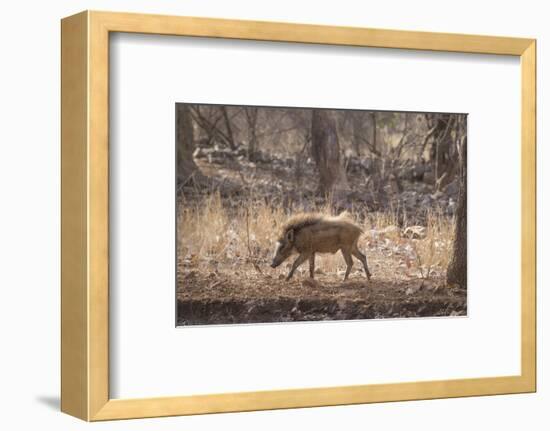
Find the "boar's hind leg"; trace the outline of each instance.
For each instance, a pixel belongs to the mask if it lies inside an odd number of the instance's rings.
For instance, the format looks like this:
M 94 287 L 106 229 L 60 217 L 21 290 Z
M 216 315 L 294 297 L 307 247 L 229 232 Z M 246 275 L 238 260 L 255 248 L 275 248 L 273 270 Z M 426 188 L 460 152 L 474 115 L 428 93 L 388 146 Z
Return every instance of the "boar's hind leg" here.
M 342 248 L 341 250 L 345 261 L 347 266 L 344 278 L 344 282 L 345 281 L 349 278 L 348 277 L 353 265 L 353 261 L 349 250 Z
M 288 275 L 286 279 L 287 281 L 290 280 L 294 273 L 296 269 L 310 257 L 310 255 L 308 254 L 302 253 L 304 254 L 300 254 L 294 262 Z
M 357 245 L 356 243 L 354 247 L 352 250 L 352 254 L 359 260 L 360 260 L 363 265 L 367 278 L 370 280 L 371 274 L 368 269 L 367 260 L 366 256 L 358 249 Z
M 309 258 L 309 266 L 310 278 L 314 278 L 315 264 L 315 253 L 312 253 Z

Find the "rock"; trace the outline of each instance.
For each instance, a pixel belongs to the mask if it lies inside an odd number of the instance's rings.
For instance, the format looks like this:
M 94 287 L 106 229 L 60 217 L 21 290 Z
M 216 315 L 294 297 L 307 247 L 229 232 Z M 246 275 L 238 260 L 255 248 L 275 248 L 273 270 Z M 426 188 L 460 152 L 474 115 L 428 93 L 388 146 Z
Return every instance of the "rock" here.
M 307 278 L 302 280 L 302 286 L 307 287 L 316 288 L 320 287 L 320 283 L 314 279 L 311 278 Z
M 426 207 L 431 206 L 432 200 L 430 196 L 428 195 L 429 196 L 424 196 L 421 202 L 421 206 L 424 207 Z
M 444 190 L 446 194 L 452 196 L 456 196 L 458 193 L 459 189 L 459 185 L 457 179 L 455 179 L 447 185 Z
M 408 238 L 411 239 L 421 239 L 426 237 L 426 228 L 423 226 L 416 225 L 418 226 L 410 226 L 403 230 L 403 236 Z
M 422 283 L 417 286 L 409 286 L 405 291 L 405 293 L 407 296 L 415 294 L 421 290 L 423 286 L 424 283 Z
M 426 279 L 422 281 L 421 290 L 430 291 L 428 292 L 436 293 L 441 291 L 442 289 L 442 285 L 435 282 L 431 280 Z

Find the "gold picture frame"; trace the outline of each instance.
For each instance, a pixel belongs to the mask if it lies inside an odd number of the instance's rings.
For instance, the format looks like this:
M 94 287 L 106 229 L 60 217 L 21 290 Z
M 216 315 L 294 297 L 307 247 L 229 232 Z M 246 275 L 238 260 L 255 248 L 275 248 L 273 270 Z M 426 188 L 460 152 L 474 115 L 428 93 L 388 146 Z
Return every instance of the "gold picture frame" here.
M 61 100 L 62 104 L 62 194 L 61 373 L 61 411 L 88 421 L 320 406 L 532 392 L 536 389 L 536 41 L 532 39 L 372 29 L 136 14 L 86 11 L 62 20 L 61 68 L 62 74 Z M 349 386 L 138 399 L 109 399 L 109 249 L 108 190 L 109 142 L 109 36 L 110 32 L 121 32 L 306 43 L 508 55 L 521 57 L 521 236 L 521 374 L 512 376 Z

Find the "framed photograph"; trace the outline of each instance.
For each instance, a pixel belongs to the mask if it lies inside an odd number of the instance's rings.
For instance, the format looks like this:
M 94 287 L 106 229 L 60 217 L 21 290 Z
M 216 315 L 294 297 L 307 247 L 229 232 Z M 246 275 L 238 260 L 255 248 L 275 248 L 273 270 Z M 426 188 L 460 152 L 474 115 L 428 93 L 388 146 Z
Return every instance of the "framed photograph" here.
M 467 246 L 466 175 L 467 114 L 376 111 L 213 105 L 177 103 L 176 108 L 176 157 L 177 325 L 200 325 L 448 316 L 467 315 Z
M 61 410 L 88 421 L 533 392 L 536 388 L 536 203 L 535 192 L 536 122 L 536 43 L 529 39 L 86 11 L 62 20 L 62 359 Z

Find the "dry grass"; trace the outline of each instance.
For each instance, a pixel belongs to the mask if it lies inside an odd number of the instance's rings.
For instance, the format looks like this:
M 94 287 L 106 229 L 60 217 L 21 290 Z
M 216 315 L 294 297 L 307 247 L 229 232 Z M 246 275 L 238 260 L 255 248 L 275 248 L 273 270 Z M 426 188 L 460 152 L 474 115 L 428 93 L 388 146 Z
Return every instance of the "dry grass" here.
M 447 268 L 451 258 L 454 232 L 454 222 L 450 217 L 445 217 L 439 212 L 428 211 L 426 237 L 416 242 L 416 247 L 415 251 L 418 257 L 419 265 L 419 270 L 423 278 L 428 278 L 434 268 Z
M 232 266 L 245 274 L 249 271 L 265 271 L 276 276 L 287 273 L 289 265 L 282 265 L 281 269 L 271 270 L 268 266 L 280 228 L 289 216 L 280 208 L 271 207 L 262 200 L 250 199 L 228 206 L 216 192 L 192 206 L 182 204 L 178 210 L 177 232 L 178 259 L 185 265 L 199 270 L 216 271 L 219 266 Z M 391 279 L 429 278 L 434 275 L 441 276 L 445 274 L 452 250 L 453 220 L 437 211 L 428 211 L 426 219 L 425 233 L 419 239 L 403 236 L 404 227 L 398 229 L 396 212 L 368 213 L 358 207 L 349 214 L 365 231 L 358 246 L 366 252 L 371 270 L 376 278 Z M 319 255 L 316 260 L 316 267 L 321 274 L 339 276 L 346 268 L 341 254 L 332 255 Z M 318 210 L 327 213 L 331 213 L 329 206 Z M 360 274 L 360 265 L 355 265 L 356 275 Z M 307 264 L 300 271 L 305 274 Z

